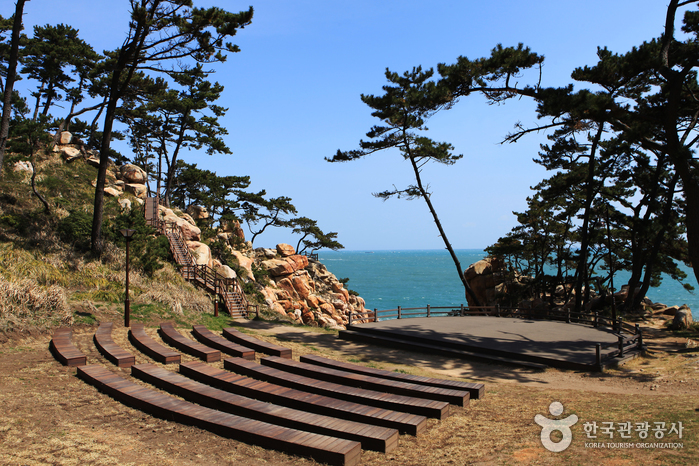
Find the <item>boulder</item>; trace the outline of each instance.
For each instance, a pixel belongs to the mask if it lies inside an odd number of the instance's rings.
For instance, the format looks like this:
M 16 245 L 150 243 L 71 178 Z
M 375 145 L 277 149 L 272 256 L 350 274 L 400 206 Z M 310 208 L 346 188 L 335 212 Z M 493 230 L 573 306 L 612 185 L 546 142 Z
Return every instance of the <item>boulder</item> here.
M 135 165 L 131 164 L 124 164 L 119 169 L 120 178 L 127 183 L 138 184 L 145 184 L 147 180 L 147 176 L 146 172 L 139 167 Z
M 255 281 L 252 269 L 253 260 L 244 255 L 240 252 L 236 250 L 230 250 L 231 254 L 237 259 L 238 265 L 246 271 L 246 276 L 244 277 L 252 281 Z
M 292 245 L 281 243 L 276 245 L 276 249 L 279 254 L 283 257 L 291 256 L 295 254 L 296 254 L 296 252 Z
M 229 266 L 218 263 L 218 261 L 215 261 L 214 269 L 215 269 L 218 274 L 225 278 L 235 279 L 237 276 L 236 272 L 231 268 Z
M 291 278 L 292 285 L 301 299 L 307 299 L 311 292 L 311 287 L 309 283 L 309 279 L 308 275 L 300 274 L 301 275 L 296 275 Z
M 295 270 L 293 263 L 285 260 L 279 259 L 269 259 L 271 260 L 266 260 L 261 263 L 261 267 L 269 273 L 273 277 L 277 277 L 291 275 Z
M 298 300 L 299 298 L 298 294 L 294 288 L 293 284 L 288 277 L 277 282 L 277 286 L 281 289 L 285 291 L 290 295 L 293 300 Z
M 131 210 L 131 201 L 128 199 L 121 199 L 117 202 L 119 202 L 119 204 L 124 211 Z
M 294 263 L 294 269 L 297 270 L 301 270 L 306 268 L 309 264 L 308 259 L 306 256 L 302 255 L 293 255 L 286 257 L 286 260 Z
M 179 217 L 170 209 L 159 206 L 161 221 L 175 223 L 179 228 L 185 240 L 192 241 L 199 241 L 201 238 L 201 230 L 187 221 L 183 218 Z
M 107 187 L 104 189 L 104 193 L 110 196 L 114 197 L 118 197 L 123 193 L 117 189 L 113 187 Z
M 125 186 L 125 190 L 140 199 L 145 199 L 147 196 L 147 186 L 143 184 L 126 183 Z
M 313 312 L 309 311 L 308 311 L 304 313 L 303 312 L 301 318 L 304 324 L 309 325 L 314 322 L 315 322 L 315 318 Z
M 72 147 L 60 147 L 59 150 L 61 156 L 65 162 L 69 163 L 81 157 L 81 153 L 79 149 Z
M 199 265 L 209 265 L 211 261 L 211 252 L 209 246 L 205 244 L 201 243 L 197 241 L 187 241 L 187 245 L 195 261 Z
M 13 171 L 18 172 L 24 171 L 27 172 L 31 173 L 33 172 L 32 167 L 30 162 L 26 161 L 17 161 L 13 166 Z
M 67 131 L 63 131 L 60 135 L 60 144 L 64 145 L 69 144 L 72 142 L 72 135 L 71 133 Z
M 674 316 L 672 324 L 672 328 L 676 330 L 689 328 L 693 323 L 693 317 L 690 309 L 684 304 L 676 313 Z
M 96 168 L 98 168 L 100 164 L 100 158 L 93 155 L 86 160 L 86 161 L 88 164 Z

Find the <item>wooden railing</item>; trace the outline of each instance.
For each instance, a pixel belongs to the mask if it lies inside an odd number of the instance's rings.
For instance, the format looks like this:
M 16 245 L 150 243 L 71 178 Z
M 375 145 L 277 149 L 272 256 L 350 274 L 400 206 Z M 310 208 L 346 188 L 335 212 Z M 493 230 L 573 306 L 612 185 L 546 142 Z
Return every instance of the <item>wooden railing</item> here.
M 158 210 L 155 198 L 149 198 L 154 200 L 146 205 L 146 213 L 147 223 L 153 227 L 160 233 L 168 237 L 171 249 L 182 275 L 185 279 L 199 284 L 222 299 L 231 316 L 235 310 L 239 309 L 243 316 L 247 316 L 251 307 L 256 307 L 248 302 L 237 277 L 233 278 L 224 277 L 215 270 L 207 265 L 201 265 L 197 263 L 186 244 L 186 241 L 177 223 L 162 221 L 157 214 L 147 215 L 150 209 Z
M 362 312 L 351 312 L 349 316 L 348 328 L 357 323 L 377 322 L 385 320 L 422 317 L 453 316 L 457 317 L 478 316 L 509 317 L 518 318 L 563 321 L 567 323 L 580 323 L 598 327 L 610 328 L 619 341 L 604 345 L 596 343 L 596 364 L 601 371 L 604 361 L 617 357 L 621 357 L 631 349 L 643 349 L 643 337 L 639 324 L 632 325 L 623 321 L 622 316 L 615 319 L 601 315 L 597 312 L 591 313 L 579 313 L 568 310 L 554 310 L 540 311 L 531 309 L 515 308 L 509 308 L 497 306 L 466 306 L 462 304 L 458 306 L 448 306 L 434 307 L 429 305 L 425 307 L 407 308 L 398 307 L 394 309 L 384 310 L 366 310 Z M 610 348 L 614 350 L 604 352 Z

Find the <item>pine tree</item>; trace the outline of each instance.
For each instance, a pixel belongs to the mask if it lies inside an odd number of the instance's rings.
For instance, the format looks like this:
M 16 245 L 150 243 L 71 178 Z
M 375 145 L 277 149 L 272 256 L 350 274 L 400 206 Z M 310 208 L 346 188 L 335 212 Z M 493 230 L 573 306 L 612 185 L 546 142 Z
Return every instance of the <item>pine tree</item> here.
M 191 0 L 131 0 L 131 18 L 128 35 L 123 44 L 113 55 L 109 70 L 110 74 L 100 153 L 100 159 L 95 196 L 91 250 L 99 256 L 102 250 L 101 234 L 105 185 L 112 129 L 117 112 L 117 106 L 135 73 L 141 69 L 173 76 L 179 72 L 176 66 L 189 60 L 199 63 L 212 63 L 225 61 L 225 52 L 238 52 L 238 48 L 226 40 L 252 21 L 253 9 L 234 14 L 216 7 L 206 8 L 194 8 Z

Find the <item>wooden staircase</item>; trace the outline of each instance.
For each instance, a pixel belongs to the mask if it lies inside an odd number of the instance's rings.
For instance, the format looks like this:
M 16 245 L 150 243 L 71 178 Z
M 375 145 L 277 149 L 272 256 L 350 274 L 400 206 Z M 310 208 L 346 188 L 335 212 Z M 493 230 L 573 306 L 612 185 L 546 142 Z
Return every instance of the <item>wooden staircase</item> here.
M 154 227 L 159 233 L 165 235 L 168 239 L 172 253 L 183 277 L 218 297 L 232 317 L 248 317 L 248 303 L 237 278 L 227 278 L 222 276 L 209 266 L 197 264 L 189 249 L 178 225 L 172 222 L 164 222 L 159 219 L 157 198 L 147 198 L 146 203 L 145 214 L 147 223 Z

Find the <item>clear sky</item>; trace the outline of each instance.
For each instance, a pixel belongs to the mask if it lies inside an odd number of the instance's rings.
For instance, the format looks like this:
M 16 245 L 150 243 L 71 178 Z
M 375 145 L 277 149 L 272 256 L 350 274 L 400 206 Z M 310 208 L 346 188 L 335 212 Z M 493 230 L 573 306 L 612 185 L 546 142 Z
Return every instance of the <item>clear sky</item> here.
M 542 86 L 567 85 L 574 67 L 595 64 L 598 45 L 620 53 L 661 34 L 667 2 L 655 0 L 522 1 L 418 0 L 280 0 L 195 2 L 197 6 L 216 5 L 233 12 L 255 7 L 254 21 L 233 39 L 242 52 L 230 56 L 211 78 L 226 86 L 220 103 L 230 109 L 222 122 L 230 134 L 224 139 L 234 153 L 225 157 L 185 152 L 183 160 L 224 175 L 250 175 L 253 190 L 266 189 L 271 196 L 289 196 L 301 215 L 316 219 L 324 231 L 335 231 L 347 249 L 362 250 L 444 248 L 423 200 L 379 200 L 370 194 L 413 182 L 409 165 L 396 153 L 379 153 L 360 161 L 336 165 L 325 161 L 338 150 L 355 149 L 370 127 L 378 122 L 360 99 L 360 94 L 380 94 L 386 67 L 400 73 L 419 65 L 428 68 L 455 62 L 458 56 L 485 57 L 498 42 L 507 47 L 521 42 L 545 57 Z M 530 189 L 547 175 L 533 160 L 545 136 L 532 135 L 515 144 L 498 144 L 517 122 L 535 123 L 534 105 L 524 100 L 489 107 L 480 96 L 462 100 L 455 108 L 432 118 L 427 135 L 438 141 L 450 142 L 464 158 L 451 167 L 426 166 L 423 173 L 433 192 L 432 198 L 450 240 L 456 249 L 484 248 L 506 234 L 517 223 L 512 211 L 524 211 Z M 91 0 L 29 0 L 25 6 L 25 31 L 30 35 L 33 25 L 69 23 L 99 52 L 115 49 L 123 42 L 128 26 L 128 1 Z M 280 242 L 297 243 L 290 230 L 275 229 L 256 238 L 255 247 L 272 247 Z M 14 2 L 0 2 L 0 14 L 7 18 L 14 10 Z M 16 86 L 27 97 L 30 81 L 24 80 Z M 126 154 L 127 147 L 115 147 Z

